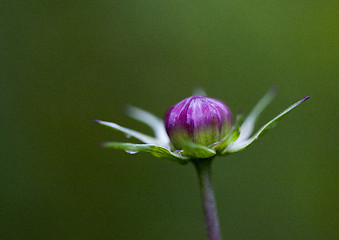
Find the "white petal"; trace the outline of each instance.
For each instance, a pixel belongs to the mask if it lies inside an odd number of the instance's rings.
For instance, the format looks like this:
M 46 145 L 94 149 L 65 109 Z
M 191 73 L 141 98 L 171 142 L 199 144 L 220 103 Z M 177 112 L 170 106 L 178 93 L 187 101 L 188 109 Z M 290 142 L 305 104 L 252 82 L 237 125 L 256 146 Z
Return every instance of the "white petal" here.
M 168 145 L 170 141 L 165 129 L 165 127 L 162 119 L 159 118 L 149 112 L 133 106 L 128 106 L 126 110 L 127 115 L 128 115 L 133 118 L 144 123 L 153 129 L 155 135 L 159 143 L 160 141 L 162 145 Z
M 115 123 L 98 120 L 95 120 L 95 122 L 106 126 L 114 129 L 121 132 L 126 134 L 127 135 L 135 138 L 145 143 L 156 144 L 158 144 L 158 140 L 152 137 L 141 133 L 134 130 L 123 127 Z
M 258 118 L 258 117 L 261 113 L 273 99 L 278 91 L 274 88 L 271 88 L 261 99 L 255 106 L 253 109 L 246 118 L 240 128 L 240 135 L 236 142 L 240 142 L 250 137 L 254 129 L 255 124 Z
M 242 150 L 251 144 L 258 139 L 267 131 L 275 126 L 279 120 L 296 107 L 302 103 L 310 97 L 306 97 L 288 107 L 274 118 L 259 129 L 259 131 L 250 138 L 246 140 L 238 141 L 238 140 L 233 143 L 232 143 L 226 148 L 226 152 L 237 152 Z

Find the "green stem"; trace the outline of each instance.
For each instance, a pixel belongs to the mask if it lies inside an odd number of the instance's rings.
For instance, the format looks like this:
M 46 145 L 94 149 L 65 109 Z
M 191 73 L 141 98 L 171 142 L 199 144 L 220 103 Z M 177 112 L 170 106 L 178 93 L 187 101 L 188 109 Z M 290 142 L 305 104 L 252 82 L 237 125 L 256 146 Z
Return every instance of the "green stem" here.
M 199 180 L 200 186 L 201 196 L 204 213 L 207 232 L 208 238 L 210 240 L 222 240 L 222 238 L 219 226 L 219 222 L 218 218 L 215 198 L 211 183 L 211 168 L 212 158 L 208 159 L 198 159 L 193 162 L 196 168 Z

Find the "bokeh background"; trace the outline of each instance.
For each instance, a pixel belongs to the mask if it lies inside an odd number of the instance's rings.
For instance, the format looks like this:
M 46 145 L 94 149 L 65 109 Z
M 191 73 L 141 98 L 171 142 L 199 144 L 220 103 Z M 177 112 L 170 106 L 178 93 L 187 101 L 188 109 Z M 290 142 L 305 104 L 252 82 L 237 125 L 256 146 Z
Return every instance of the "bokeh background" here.
M 165 239 L 206 239 L 197 180 L 192 165 L 185 166 L 160 160 L 148 154 L 129 155 L 123 152 L 99 148 L 98 143 L 105 140 L 126 141 L 123 135 L 93 123 L 94 119 L 113 121 L 144 132 L 152 133 L 147 127 L 126 117 L 121 111 L 128 103 L 163 116 L 168 107 L 191 94 L 195 87 L 203 87 L 210 96 L 224 100 L 235 114 L 241 108 L 246 114 L 266 91 L 275 84 L 282 90 L 258 122 L 263 124 L 289 105 L 307 95 L 312 97 L 281 121 L 278 126 L 245 151 L 214 161 L 213 177 L 223 235 L 227 239 L 339 239 L 338 115 L 339 43 L 339 1 L 282 1 L 164 1 L 117 1 L 71 1 L 1 1 L 0 14 L 1 147 L 0 176 L 0 239 Z

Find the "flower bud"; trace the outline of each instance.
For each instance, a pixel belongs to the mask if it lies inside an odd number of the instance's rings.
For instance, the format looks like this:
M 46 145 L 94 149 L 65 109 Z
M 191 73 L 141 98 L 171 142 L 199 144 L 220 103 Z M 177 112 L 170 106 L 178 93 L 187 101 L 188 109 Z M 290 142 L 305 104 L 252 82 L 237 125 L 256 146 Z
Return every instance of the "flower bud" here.
M 207 146 L 219 141 L 227 135 L 231 129 L 233 122 L 231 113 L 229 109 L 222 101 L 202 96 L 196 96 L 196 95 L 185 99 L 170 108 L 165 115 L 165 127 L 168 135 L 172 143 L 176 149 L 182 149 L 184 142 L 192 142 L 200 145 Z

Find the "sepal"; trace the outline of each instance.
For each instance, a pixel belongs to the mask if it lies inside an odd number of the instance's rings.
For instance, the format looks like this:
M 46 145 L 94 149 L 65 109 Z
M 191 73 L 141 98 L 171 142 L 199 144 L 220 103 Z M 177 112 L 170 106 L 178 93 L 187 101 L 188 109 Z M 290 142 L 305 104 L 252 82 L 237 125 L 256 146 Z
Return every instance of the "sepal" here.
M 227 150 L 228 145 L 236 141 L 240 135 L 240 131 L 238 127 L 235 129 L 226 137 L 220 142 L 212 148 L 219 154 L 222 155 L 226 153 L 226 148 Z
M 185 164 L 189 162 L 188 158 L 179 154 L 178 153 L 169 151 L 167 148 L 158 145 L 152 144 L 134 144 L 130 143 L 112 142 L 105 142 L 101 144 L 102 147 L 118 149 L 124 150 L 129 153 L 145 152 L 149 152 L 150 153 L 156 157 L 160 158 L 177 162 L 181 164 Z
M 134 130 L 123 127 L 115 123 L 98 120 L 94 120 L 94 122 L 98 123 L 107 127 L 112 128 L 116 130 L 125 134 L 130 137 L 133 137 L 145 143 L 152 144 L 156 144 L 159 142 L 155 138 L 139 132 Z
M 214 144 L 213 148 L 217 153 L 218 154 L 222 155 L 226 153 L 226 149 L 228 145 L 232 143 L 238 139 L 240 135 L 240 127 L 243 122 L 243 115 L 242 111 L 239 111 L 236 117 L 236 120 L 234 125 L 232 128 L 231 132 L 219 142 L 215 144 Z
M 214 150 L 199 144 L 194 143 L 189 141 L 186 141 L 182 143 L 183 149 L 181 152 L 182 155 L 190 158 L 191 159 L 206 158 L 210 158 L 216 155 L 216 153 Z
M 151 128 L 153 129 L 155 136 L 159 143 L 164 146 L 168 145 L 170 141 L 168 136 L 162 119 L 161 119 L 149 112 L 139 108 L 132 106 L 127 106 L 126 110 L 126 114 L 131 117 L 147 125 Z
M 270 121 L 260 128 L 258 132 L 251 137 L 245 140 L 239 139 L 234 142 L 231 144 L 226 148 L 226 152 L 227 152 L 231 153 L 240 151 L 244 149 L 255 141 L 257 140 L 265 133 L 270 129 L 271 129 L 276 126 L 279 120 L 287 114 L 292 110 L 309 98 L 310 97 L 306 97 L 293 104 L 287 108 Z
M 246 118 L 241 125 L 240 130 L 240 135 L 237 141 L 241 141 L 246 139 L 250 137 L 254 129 L 255 124 L 259 116 L 262 112 L 269 104 L 274 98 L 278 91 L 277 88 L 273 87 L 260 99 L 260 100 L 254 107 L 247 117 Z

